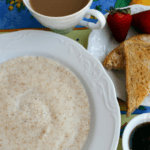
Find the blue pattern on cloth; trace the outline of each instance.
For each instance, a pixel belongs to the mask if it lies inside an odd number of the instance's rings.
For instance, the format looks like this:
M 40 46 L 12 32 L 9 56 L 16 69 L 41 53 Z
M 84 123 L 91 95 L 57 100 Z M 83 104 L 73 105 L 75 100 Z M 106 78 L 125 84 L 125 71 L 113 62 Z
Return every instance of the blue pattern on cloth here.
M 0 29 L 13 29 L 30 28 L 46 28 L 40 24 L 31 14 L 25 6 L 25 9 L 21 9 L 19 12 L 16 6 L 14 6 L 13 10 L 10 11 L 8 8 L 10 5 L 10 4 L 5 2 L 8 0 L 0 0 Z M 96 9 L 100 11 L 104 14 L 107 12 L 104 10 L 109 10 L 110 5 L 111 6 L 115 6 L 116 0 L 93 0 L 93 2 L 91 6 L 91 9 Z M 97 19 L 91 19 L 93 18 L 88 19 L 84 18 L 84 20 L 85 20 L 97 23 Z M 81 26 L 77 25 L 78 29 L 79 28 L 84 26 Z
M 150 113 L 150 107 L 148 106 L 139 106 L 139 108 L 135 110 L 132 114 L 139 114 L 146 113 Z M 126 114 L 126 111 L 121 111 L 121 114 Z

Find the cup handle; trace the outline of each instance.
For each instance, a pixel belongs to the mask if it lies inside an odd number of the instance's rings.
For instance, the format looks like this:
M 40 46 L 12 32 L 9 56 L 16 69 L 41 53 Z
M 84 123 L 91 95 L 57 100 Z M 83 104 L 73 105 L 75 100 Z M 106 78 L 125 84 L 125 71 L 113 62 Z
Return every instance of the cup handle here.
M 96 30 L 101 29 L 105 26 L 106 22 L 106 20 L 103 14 L 97 10 L 93 9 L 89 9 L 85 15 L 85 16 L 89 16 L 93 15 L 94 16 L 98 19 L 97 23 L 94 23 L 81 20 L 83 21 L 80 21 L 79 25 L 85 26 L 93 30 Z

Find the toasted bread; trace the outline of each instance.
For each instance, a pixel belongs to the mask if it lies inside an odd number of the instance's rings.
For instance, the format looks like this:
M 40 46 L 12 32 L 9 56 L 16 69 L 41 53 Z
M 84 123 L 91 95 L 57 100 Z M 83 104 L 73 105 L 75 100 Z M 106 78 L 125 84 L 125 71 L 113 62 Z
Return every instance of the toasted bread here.
M 124 43 L 124 50 L 126 65 L 125 69 L 126 73 L 126 83 L 127 101 L 127 116 L 129 116 L 134 110 L 140 106 L 140 105 L 149 94 L 150 90 L 150 43 L 135 41 L 129 41 Z
M 125 62 L 124 51 L 123 53 L 124 49 L 124 42 L 132 40 L 137 41 L 146 42 L 150 43 L 150 35 L 148 34 L 140 34 L 142 35 L 138 35 L 134 36 L 123 42 L 108 55 L 105 59 L 103 63 L 104 64 L 102 65 L 108 69 L 124 70 L 125 70 Z

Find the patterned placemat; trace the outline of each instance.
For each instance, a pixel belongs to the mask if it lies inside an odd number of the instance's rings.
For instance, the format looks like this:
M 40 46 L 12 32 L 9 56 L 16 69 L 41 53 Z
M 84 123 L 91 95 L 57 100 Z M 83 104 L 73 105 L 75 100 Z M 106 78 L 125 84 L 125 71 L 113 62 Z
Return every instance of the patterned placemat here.
M 40 28 L 38 29 L 46 28 L 40 24 L 31 14 L 28 9 L 24 5 L 22 0 L 0 0 L 0 29 L 15 29 L 32 28 Z M 116 0 L 93 0 L 93 2 L 91 6 L 91 9 L 95 9 L 102 12 L 104 14 L 107 12 L 104 10 L 108 10 L 110 6 L 115 6 L 116 2 Z M 90 19 L 83 18 L 85 20 L 93 22 L 97 22 L 97 19 L 94 17 L 92 15 Z M 85 29 L 83 26 L 79 26 L 79 25 L 75 27 Z

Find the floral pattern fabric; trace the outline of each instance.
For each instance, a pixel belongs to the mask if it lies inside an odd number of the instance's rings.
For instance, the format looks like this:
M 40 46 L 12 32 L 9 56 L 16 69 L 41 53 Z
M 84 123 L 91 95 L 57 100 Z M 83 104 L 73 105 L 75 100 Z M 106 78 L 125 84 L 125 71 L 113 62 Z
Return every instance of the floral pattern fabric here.
M 13 29 L 30 28 L 46 28 L 38 22 L 31 14 L 25 6 L 22 0 L 0 0 L 0 30 L 5 29 Z M 104 14 L 107 12 L 104 10 L 108 10 L 110 6 L 115 6 L 116 0 L 93 0 L 93 2 L 91 6 L 91 9 L 95 9 L 102 12 Z M 91 16 L 90 19 L 83 18 L 85 20 L 93 22 L 97 22 L 97 20 L 95 17 Z M 79 25 L 75 27 L 77 28 L 81 28 L 84 26 L 79 26 Z

